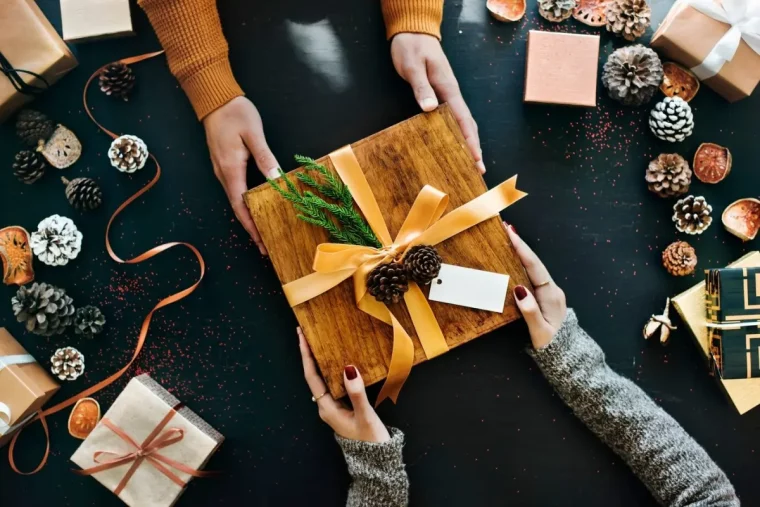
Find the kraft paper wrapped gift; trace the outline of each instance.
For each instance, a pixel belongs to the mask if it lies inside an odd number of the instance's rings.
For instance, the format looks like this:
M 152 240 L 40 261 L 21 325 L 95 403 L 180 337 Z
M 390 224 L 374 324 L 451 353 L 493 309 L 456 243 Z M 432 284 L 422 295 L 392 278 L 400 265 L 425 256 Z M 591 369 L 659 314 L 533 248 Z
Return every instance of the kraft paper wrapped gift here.
M 33 0 L 1 0 L 0 5 L 0 67 L 10 74 L 0 74 L 0 123 L 6 119 L 24 104 L 28 102 L 38 93 L 46 88 L 45 80 L 49 86 L 78 65 L 76 59 Z M 45 81 L 25 72 L 13 72 L 12 69 L 27 71 L 42 76 Z M 14 88 L 14 83 L 9 77 L 20 80 Z M 27 87 L 26 94 L 16 89 Z
M 600 36 L 550 32 L 531 30 L 528 35 L 524 101 L 532 103 L 558 104 L 589 107 L 595 107 L 597 103 L 596 91 L 600 40 Z
M 129 0 L 61 0 L 61 16 L 63 37 L 66 42 L 81 42 L 130 35 L 134 35 L 131 18 Z
M 733 0 L 721 2 L 717 0 L 679 0 L 672 8 L 652 38 L 651 46 L 667 57 L 691 69 L 706 85 L 731 102 L 750 96 L 760 80 L 760 2 L 756 0 Z M 734 24 L 723 22 L 733 20 Z
M 42 366 L 36 362 L 5 328 L 0 328 L 0 447 L 6 444 L 27 419 L 33 416 L 58 390 L 59 386 Z
M 201 470 L 223 441 L 223 436 L 145 373 L 132 379 L 97 425 L 70 459 L 83 469 L 78 474 L 90 475 L 118 496 L 123 502 L 132 507 L 170 507 L 176 503 L 192 476 L 182 469 Z M 87 470 L 114 461 L 118 466 L 100 471 Z M 137 456 L 138 446 L 142 446 L 142 452 Z

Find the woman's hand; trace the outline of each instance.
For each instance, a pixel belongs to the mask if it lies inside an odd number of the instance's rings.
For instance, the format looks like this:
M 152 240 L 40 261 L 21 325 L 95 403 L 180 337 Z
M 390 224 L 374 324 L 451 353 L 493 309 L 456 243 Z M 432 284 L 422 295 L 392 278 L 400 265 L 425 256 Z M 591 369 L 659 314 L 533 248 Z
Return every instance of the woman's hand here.
M 423 111 L 433 111 L 439 104 L 439 100 L 449 104 L 481 173 L 485 173 L 477 126 L 461 94 L 456 78 L 437 38 L 427 34 L 411 33 L 400 33 L 394 37 L 391 43 L 391 54 L 394 66 L 400 76 L 412 86 L 416 99 Z
M 528 326 L 532 342 L 534 348 L 538 349 L 546 347 L 552 340 L 565 318 L 567 312 L 566 301 L 564 293 L 553 281 L 546 268 L 529 246 L 518 236 L 514 227 L 503 222 L 504 226 L 534 288 L 535 297 L 523 286 L 517 286 L 514 290 L 517 305 L 524 317 Z
M 248 189 L 247 178 L 247 164 L 249 157 L 253 157 L 259 170 L 266 176 L 273 178 L 279 177 L 277 161 L 268 146 L 264 134 L 261 118 L 255 106 L 243 96 L 237 97 L 215 110 L 203 119 L 214 172 L 226 192 L 236 217 L 250 235 L 263 255 L 267 254 L 265 246 L 244 202 L 243 195 Z
M 344 383 L 353 408 L 353 411 L 331 396 L 323 380 L 319 374 L 308 344 L 301 329 L 298 327 L 299 345 L 302 358 L 305 379 L 318 406 L 320 418 L 330 426 L 339 436 L 349 439 L 380 443 L 390 440 L 389 433 L 370 403 L 367 397 L 362 377 L 354 366 L 346 366 L 344 370 Z

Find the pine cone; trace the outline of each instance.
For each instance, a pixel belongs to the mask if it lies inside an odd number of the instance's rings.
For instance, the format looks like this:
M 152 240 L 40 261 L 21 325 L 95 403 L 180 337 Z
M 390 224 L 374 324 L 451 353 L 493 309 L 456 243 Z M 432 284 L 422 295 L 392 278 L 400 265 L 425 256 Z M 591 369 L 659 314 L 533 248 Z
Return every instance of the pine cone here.
M 538 0 L 539 14 L 546 19 L 553 22 L 560 22 L 570 18 L 577 4 L 576 0 Z
M 61 380 L 66 380 L 71 381 L 76 379 L 84 373 L 85 367 L 84 356 L 76 349 L 72 347 L 66 347 L 57 350 L 51 358 L 51 372 Z
M 34 151 L 23 150 L 16 154 L 12 167 L 15 175 L 22 183 L 31 184 L 40 179 L 44 174 L 46 167 L 45 160 L 38 152 Z
M 697 197 L 690 195 L 678 201 L 674 206 L 674 214 L 672 219 L 675 223 L 678 231 L 693 235 L 700 234 L 706 230 L 712 222 L 711 212 L 713 207 L 707 204 L 704 197 Z
M 650 162 L 646 172 L 646 179 L 649 190 L 664 198 L 678 196 L 688 192 L 692 177 L 692 172 L 687 161 L 681 156 L 677 154 L 662 154 Z
M 75 310 L 72 298 L 68 296 L 64 290 L 48 284 L 35 282 L 32 286 L 21 286 L 12 300 L 12 308 L 18 322 L 24 322 L 29 332 L 43 336 L 50 336 L 63 333 L 66 327 L 72 323 Z
M 106 320 L 103 314 L 97 307 L 90 305 L 77 309 L 74 319 L 74 327 L 76 334 L 81 334 L 88 338 L 92 338 L 103 330 Z
M 642 36 L 650 25 L 651 21 L 651 9 L 646 0 L 615 0 L 608 3 L 605 13 L 607 20 L 606 27 L 608 31 L 620 36 L 629 41 L 633 41 Z
M 72 259 L 76 258 L 81 249 L 83 235 L 76 227 L 71 219 L 57 215 L 52 215 L 39 223 L 37 232 L 32 233 L 30 245 L 34 253 L 43 263 L 53 266 L 65 265 Z
M 427 285 L 439 274 L 441 266 L 442 260 L 434 246 L 418 245 L 409 249 L 403 260 L 404 265 L 406 268 L 408 277 L 420 285 Z
M 98 208 L 102 203 L 103 194 L 101 189 L 97 182 L 90 178 L 76 178 L 70 181 L 62 176 L 63 183 L 67 185 L 65 193 L 70 204 L 76 209 L 82 211 L 89 211 Z
M 650 101 L 656 92 L 663 78 L 663 67 L 658 55 L 652 50 L 639 44 L 617 49 L 610 55 L 603 68 L 602 81 L 607 90 L 610 97 L 626 105 L 637 106 L 644 104 Z
M 18 136 L 28 145 L 35 147 L 45 143 L 49 139 L 53 132 L 55 127 L 52 121 L 44 114 L 34 110 L 26 109 L 19 113 L 16 124 L 16 131 Z
M 119 62 L 108 64 L 102 71 L 99 76 L 99 82 L 100 90 L 107 95 L 121 98 L 126 101 L 135 84 L 135 77 L 130 66 Z
M 369 293 L 379 301 L 386 304 L 397 303 L 402 299 L 404 293 L 408 291 L 408 284 L 406 271 L 403 265 L 396 263 L 390 263 L 388 264 L 382 264 L 374 268 L 369 274 L 367 280 L 367 286 Z
M 123 135 L 113 141 L 109 149 L 108 154 L 111 164 L 121 172 L 132 173 L 143 168 L 148 158 L 149 154 L 146 144 L 140 138 L 130 135 Z
M 667 97 L 657 104 L 650 114 L 649 125 L 651 130 L 659 139 L 670 142 L 680 142 L 693 133 L 694 125 L 692 110 L 688 103 L 678 97 Z
M 683 241 L 676 241 L 668 246 L 662 253 L 662 259 L 663 265 L 670 274 L 674 276 L 685 276 L 694 273 L 697 263 L 697 258 L 695 250 L 691 245 Z

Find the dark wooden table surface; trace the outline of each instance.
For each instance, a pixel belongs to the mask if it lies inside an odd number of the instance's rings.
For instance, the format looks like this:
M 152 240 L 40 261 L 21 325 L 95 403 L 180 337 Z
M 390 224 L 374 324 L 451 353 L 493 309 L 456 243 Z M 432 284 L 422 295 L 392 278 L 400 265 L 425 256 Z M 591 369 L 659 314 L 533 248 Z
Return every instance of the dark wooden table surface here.
M 691 433 L 726 471 L 746 505 L 760 505 L 759 410 L 740 417 L 708 374 L 691 337 L 679 329 L 666 349 L 641 338 L 642 323 L 670 296 L 698 282 L 700 276 L 673 279 L 660 266 L 660 251 L 678 236 L 670 220 L 672 202 L 649 193 L 642 178 L 649 159 L 674 147 L 655 140 L 646 127 L 647 109 L 624 109 L 603 96 L 595 110 L 521 104 L 526 35 L 529 28 L 596 33 L 572 21 L 556 26 L 539 19 L 533 0 L 523 22 L 503 25 L 487 16 L 482 0 L 447 1 L 442 42 L 479 126 L 490 186 L 517 172 L 530 197 L 505 214 L 541 256 L 614 369 L 634 379 Z M 106 408 L 132 375 L 147 371 L 226 435 L 227 440 L 209 466 L 226 472 L 219 478 L 194 481 L 182 505 L 339 505 L 344 502 L 349 478 L 330 430 L 319 419 L 302 376 L 294 320 L 269 262 L 258 254 L 236 221 L 210 168 L 203 130 L 161 58 L 137 65 L 138 89 L 128 104 L 91 93 L 95 113 L 110 129 L 143 137 L 162 162 L 166 173 L 157 187 L 124 214 L 112 233 L 117 252 L 126 257 L 168 240 L 187 240 L 201 248 L 210 270 L 195 295 L 157 314 L 144 352 L 128 375 L 96 397 Z M 412 505 L 654 505 L 652 498 L 622 462 L 581 424 L 555 395 L 524 351 L 528 337 L 523 323 L 515 323 L 415 369 L 396 406 L 385 404 L 378 412 L 387 423 L 404 429 Z M 378 2 L 252 2 L 223 0 L 220 9 L 237 79 L 261 111 L 272 150 L 287 169 L 294 152 L 319 156 L 417 113 L 410 88 L 393 71 Z M 13 154 L 21 147 L 9 122 L 0 127 L 0 225 L 21 225 L 33 231 L 39 221 L 54 212 L 72 217 L 84 234 L 83 252 L 65 268 L 36 264 L 38 280 L 64 286 L 79 304 L 100 304 L 108 319 L 108 330 L 94 342 L 83 342 L 72 333 L 47 339 L 26 334 L 10 312 L 11 287 L 1 287 L 0 321 L 44 364 L 58 346 L 74 345 L 87 355 L 87 374 L 61 389 L 59 400 L 95 383 L 128 361 L 142 317 L 161 297 L 191 283 L 198 270 L 191 254 L 175 250 L 140 266 L 119 266 L 105 255 L 103 236 L 108 217 L 118 204 L 151 178 L 151 169 L 127 177 L 111 168 L 105 155 L 110 141 L 89 122 L 79 100 L 86 77 L 105 62 L 159 48 L 143 12 L 132 6 L 137 37 L 77 45 L 80 66 L 33 105 L 76 131 L 84 143 L 83 159 L 60 175 L 97 177 L 107 200 L 100 211 L 82 215 L 69 208 L 56 170 L 31 187 L 16 182 L 9 169 Z M 694 101 L 695 135 L 674 148 L 690 159 L 699 143 L 710 140 L 731 147 L 736 165 L 730 177 L 718 187 L 694 183 L 692 192 L 705 195 L 718 214 L 734 199 L 759 194 L 760 139 L 754 122 L 760 109 L 760 94 L 731 106 L 706 87 Z M 79 443 L 66 433 L 66 413 L 51 418 L 53 449 L 48 466 L 34 477 L 19 477 L 0 459 L 0 505 L 120 505 L 119 501 L 93 479 L 74 476 L 68 459 Z M 704 235 L 691 239 L 699 254 L 699 269 L 723 265 L 759 245 L 743 244 L 715 222 Z M 38 425 L 25 431 L 18 454 L 20 465 L 29 468 L 42 450 L 42 432 Z M 47 16 L 60 28 L 57 0 L 39 0 Z M 672 1 L 655 0 L 653 21 L 660 23 Z M 622 42 L 603 35 L 602 60 Z M 263 181 L 252 168 L 250 185 Z

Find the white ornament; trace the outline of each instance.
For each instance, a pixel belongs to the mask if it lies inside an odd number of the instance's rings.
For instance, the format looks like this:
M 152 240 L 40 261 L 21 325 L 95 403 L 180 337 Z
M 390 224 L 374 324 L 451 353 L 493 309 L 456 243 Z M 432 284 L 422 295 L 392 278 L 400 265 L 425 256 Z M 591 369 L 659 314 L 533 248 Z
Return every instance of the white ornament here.
M 30 243 L 33 252 L 41 262 L 53 266 L 65 265 L 72 259 L 76 258 L 81 250 L 83 236 L 71 219 L 57 215 L 53 215 L 39 222 L 37 231 L 32 233 Z
M 108 152 L 109 159 L 113 167 L 117 168 L 120 172 L 133 173 L 143 168 L 149 156 L 148 149 L 144 141 L 137 137 L 132 135 L 123 135 L 114 140 L 111 145 Z
M 693 133 L 694 125 L 693 113 L 689 104 L 680 97 L 667 97 L 655 105 L 650 114 L 649 123 L 650 128 L 657 138 L 673 143 L 682 141 Z

